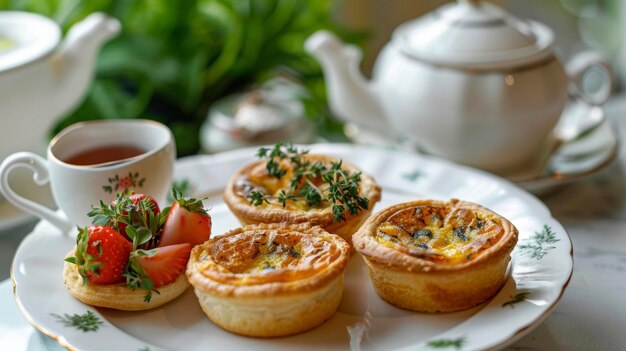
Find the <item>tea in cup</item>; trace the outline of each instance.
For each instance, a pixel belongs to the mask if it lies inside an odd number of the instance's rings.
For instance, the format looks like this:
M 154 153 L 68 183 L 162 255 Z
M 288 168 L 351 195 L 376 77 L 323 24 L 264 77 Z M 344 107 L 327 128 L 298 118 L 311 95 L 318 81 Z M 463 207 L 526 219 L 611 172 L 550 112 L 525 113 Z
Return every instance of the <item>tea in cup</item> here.
M 0 190 L 7 200 L 17 207 L 48 221 L 65 233 L 78 225 L 82 227 L 92 222 L 87 215 L 92 206 L 97 206 L 101 200 L 110 204 L 119 192 L 132 191 L 148 194 L 160 202 L 164 201 L 171 184 L 176 153 L 173 135 L 167 127 L 157 122 L 146 120 L 106 120 L 79 123 L 68 127 L 52 139 L 47 148 L 47 159 L 30 152 L 18 152 L 7 157 L 0 166 Z M 39 185 L 50 183 L 53 196 L 60 210 L 56 212 L 40 204 L 19 195 L 13 190 L 8 181 L 9 175 L 14 169 L 22 167 L 33 169 L 35 183 Z

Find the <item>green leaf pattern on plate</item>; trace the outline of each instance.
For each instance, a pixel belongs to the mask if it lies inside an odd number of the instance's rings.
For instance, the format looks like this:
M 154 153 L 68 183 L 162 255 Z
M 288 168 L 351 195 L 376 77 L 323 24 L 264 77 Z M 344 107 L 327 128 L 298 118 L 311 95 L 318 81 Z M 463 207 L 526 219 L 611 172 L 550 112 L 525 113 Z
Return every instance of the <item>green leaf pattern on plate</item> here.
M 515 308 L 515 304 L 519 303 L 525 300 L 529 297 L 530 293 L 531 292 L 521 292 L 512 297 L 511 295 L 511 299 L 503 304 L 502 303 L 502 307 L 504 307 L 508 306 L 512 308 Z
M 92 312 L 88 310 L 84 315 L 74 314 L 75 315 L 64 314 L 63 316 L 56 314 L 50 314 L 53 316 L 66 326 L 69 327 L 74 327 L 84 332 L 97 331 L 103 323 L 101 319 Z
M 409 181 L 414 182 L 420 178 L 424 176 L 423 172 L 422 172 L 418 170 L 416 170 L 402 174 L 402 178 L 403 178 Z
M 553 232 L 551 227 L 546 224 L 541 231 L 535 232 L 533 236 L 523 244 L 519 246 L 520 252 L 524 255 L 528 255 L 536 260 L 540 260 L 547 255 L 550 250 L 551 250 L 557 247 L 551 245 L 561 240 L 556 238 L 556 234 Z
M 441 339 L 433 340 L 428 342 L 427 345 L 430 348 L 438 349 L 453 348 L 459 350 L 462 348 L 465 343 L 466 339 L 465 337 L 458 337 L 460 338 L 452 339 Z

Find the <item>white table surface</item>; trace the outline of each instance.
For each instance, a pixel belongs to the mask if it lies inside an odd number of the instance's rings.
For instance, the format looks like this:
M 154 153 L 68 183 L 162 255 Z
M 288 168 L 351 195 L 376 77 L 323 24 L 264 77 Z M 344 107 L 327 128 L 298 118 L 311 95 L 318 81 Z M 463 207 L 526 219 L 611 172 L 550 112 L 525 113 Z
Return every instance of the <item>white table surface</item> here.
M 557 191 L 541 198 L 569 233 L 574 245 L 574 275 L 559 305 L 539 327 L 506 349 L 516 350 L 626 350 L 626 171 L 626 150 L 622 147 L 617 161 L 604 171 L 588 179 L 568 185 Z M 11 280 L 5 280 L 0 285 L 0 349 L 19 351 L 61 350 L 60 346 L 50 339 L 32 328 L 20 313 L 13 299 Z M 626 140 L 626 95 L 612 100 L 605 108 L 610 119 L 618 129 L 621 140 Z M 8 261 L 5 252 L 0 259 Z M 0 277 L 7 277 L 6 271 Z M 4 271 L 9 267 L 1 267 Z

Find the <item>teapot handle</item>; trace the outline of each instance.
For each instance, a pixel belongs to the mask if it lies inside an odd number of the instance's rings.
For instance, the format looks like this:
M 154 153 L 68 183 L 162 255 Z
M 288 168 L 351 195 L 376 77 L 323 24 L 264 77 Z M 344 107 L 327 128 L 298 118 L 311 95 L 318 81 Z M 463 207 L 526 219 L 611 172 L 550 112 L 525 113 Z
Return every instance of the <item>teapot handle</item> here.
M 566 69 L 570 78 L 569 89 L 571 95 L 591 105 L 603 105 L 609 98 L 614 84 L 612 68 L 607 58 L 596 52 L 586 51 L 576 54 L 568 63 Z M 597 69 L 601 72 L 605 79 L 600 84 L 599 88 L 594 91 L 587 91 L 583 86 L 583 80 L 587 72 L 593 68 Z

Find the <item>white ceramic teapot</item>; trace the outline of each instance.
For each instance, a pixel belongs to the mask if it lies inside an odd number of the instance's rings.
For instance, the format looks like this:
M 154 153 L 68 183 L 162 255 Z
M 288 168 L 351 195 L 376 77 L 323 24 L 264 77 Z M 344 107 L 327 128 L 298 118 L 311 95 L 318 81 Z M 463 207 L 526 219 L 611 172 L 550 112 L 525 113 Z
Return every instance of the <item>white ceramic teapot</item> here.
M 554 141 L 553 132 L 568 99 L 568 88 L 571 95 L 590 104 L 603 104 L 611 93 L 611 72 L 607 61 L 599 54 L 585 52 L 573 58 L 566 69 L 555 53 L 553 32 L 547 27 L 537 22 L 517 19 L 496 6 L 480 1 L 461 0 L 445 5 L 429 14 L 399 26 L 375 63 L 372 80 L 368 82 L 358 71 L 360 52 L 353 46 L 344 46 L 333 34 L 324 31 L 315 33 L 305 42 L 305 49 L 320 61 L 324 71 L 331 110 L 340 118 L 380 134 L 404 139 L 428 153 L 502 174 L 511 174 L 541 162 L 541 157 Z M 582 90 L 582 76 L 591 67 L 598 67 L 606 78 L 599 88 L 593 91 Z
M 0 161 L 12 153 L 18 151 L 42 152 L 46 143 L 46 135 L 56 118 L 66 113 L 83 98 L 93 78 L 93 73 L 97 55 L 102 44 L 119 32 L 121 26 L 117 20 L 100 13 L 92 14 L 71 28 L 62 43 L 60 29 L 56 23 L 49 19 L 40 15 L 24 12 L 0 12 L 0 122 Z

